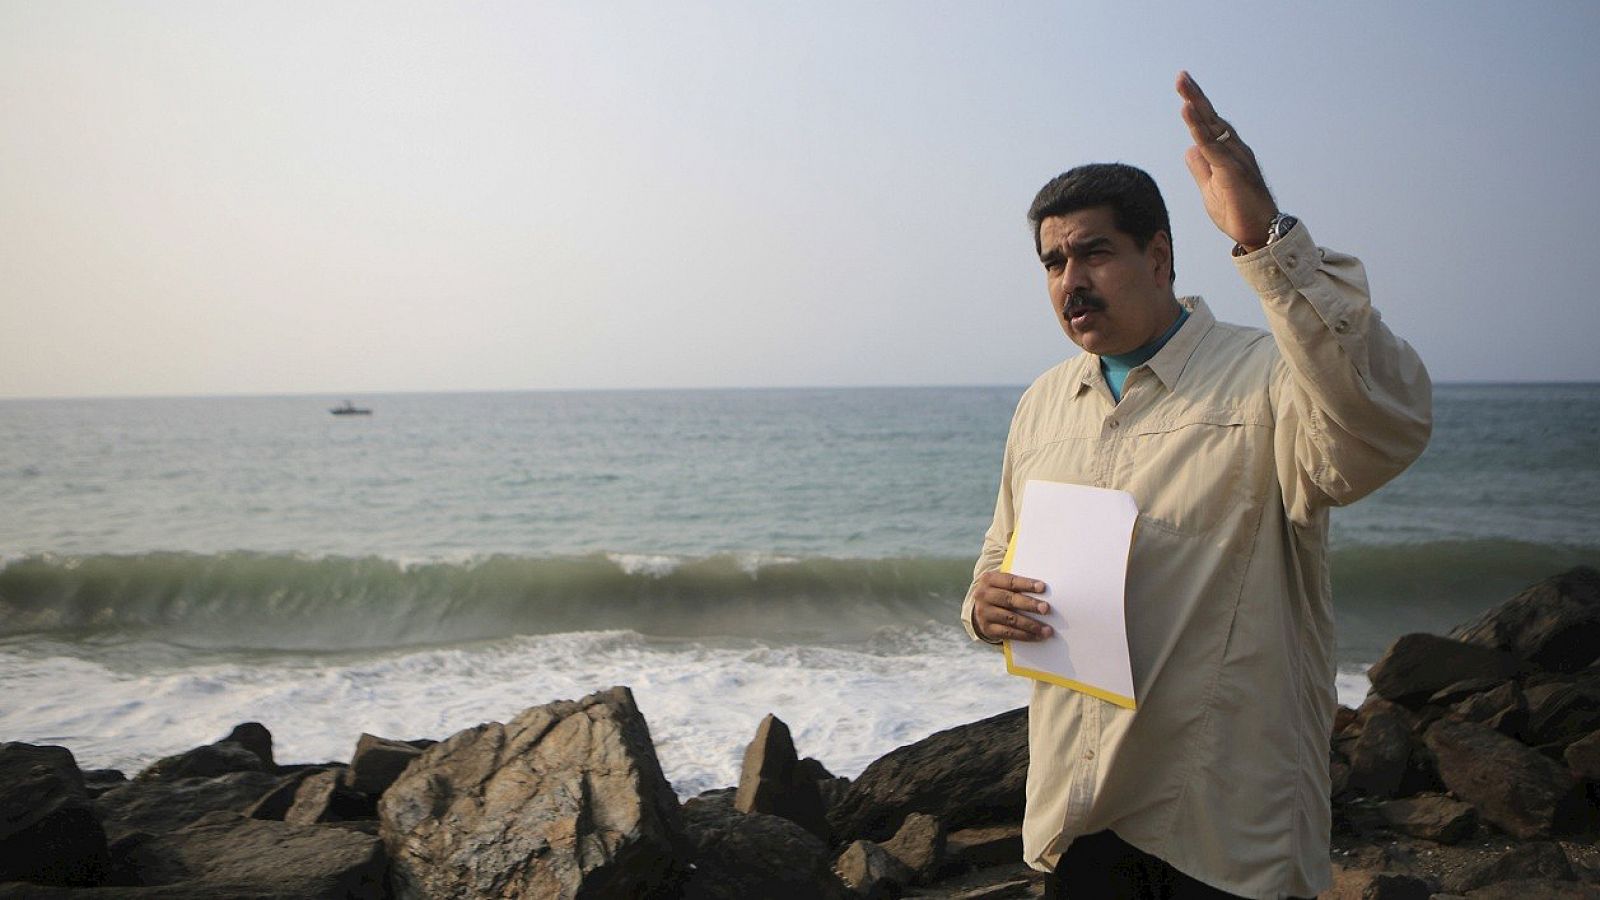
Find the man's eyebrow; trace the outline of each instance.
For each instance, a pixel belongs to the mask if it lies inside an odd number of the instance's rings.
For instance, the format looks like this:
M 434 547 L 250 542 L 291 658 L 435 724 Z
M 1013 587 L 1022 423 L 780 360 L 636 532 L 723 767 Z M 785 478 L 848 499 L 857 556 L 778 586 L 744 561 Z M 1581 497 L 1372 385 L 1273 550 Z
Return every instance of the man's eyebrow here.
M 1098 235 L 1074 241 L 1067 241 L 1067 248 L 1075 255 L 1095 251 L 1112 243 L 1111 238 L 1105 235 Z M 1052 246 L 1039 255 L 1042 263 L 1049 264 L 1062 261 L 1065 256 L 1059 247 Z

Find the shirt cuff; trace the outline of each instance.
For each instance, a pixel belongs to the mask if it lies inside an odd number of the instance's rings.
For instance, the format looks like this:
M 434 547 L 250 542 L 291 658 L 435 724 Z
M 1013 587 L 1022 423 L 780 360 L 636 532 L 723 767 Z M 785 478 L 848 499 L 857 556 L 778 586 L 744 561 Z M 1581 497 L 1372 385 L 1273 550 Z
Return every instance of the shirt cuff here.
M 1233 259 L 1242 276 L 1255 292 L 1264 298 L 1281 296 L 1312 284 L 1322 259 L 1322 252 L 1316 245 L 1304 223 L 1299 221 L 1286 235 L 1268 245 Z
M 1272 244 L 1233 260 L 1242 277 L 1258 295 L 1269 317 L 1300 324 L 1293 329 L 1304 337 L 1314 339 L 1324 331 L 1342 346 L 1363 380 L 1367 379 L 1365 334 L 1372 316 L 1363 272 L 1356 258 L 1317 246 L 1304 223 L 1299 221 L 1288 233 Z M 1292 311 L 1301 299 L 1315 311 L 1315 317 L 1296 316 Z

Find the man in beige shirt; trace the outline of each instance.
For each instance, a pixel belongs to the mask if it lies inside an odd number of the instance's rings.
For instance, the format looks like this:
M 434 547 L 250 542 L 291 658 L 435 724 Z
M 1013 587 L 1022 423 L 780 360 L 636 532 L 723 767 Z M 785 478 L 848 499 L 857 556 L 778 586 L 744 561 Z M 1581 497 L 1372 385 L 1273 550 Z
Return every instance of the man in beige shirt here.
M 1035 681 L 1030 707 L 1030 752 L 1024 841 L 1026 862 L 1051 874 L 1050 895 L 1081 897 L 1311 896 L 1330 883 L 1328 741 L 1336 703 L 1333 619 L 1327 554 L 1329 509 L 1370 493 L 1404 469 L 1423 450 L 1431 428 L 1431 386 L 1416 352 L 1390 332 L 1371 305 L 1359 260 L 1315 245 L 1305 225 L 1279 211 L 1253 155 L 1186 72 L 1177 85 L 1192 140 L 1185 156 L 1214 224 L 1234 241 L 1237 269 L 1262 303 L 1271 333 L 1217 322 L 1200 298 L 1178 298 L 1173 291 L 1172 241 L 1165 206 L 1150 176 L 1124 165 L 1081 166 L 1047 183 L 1030 210 L 1053 310 L 1068 338 L 1085 351 L 1043 374 L 1020 399 L 1007 441 L 999 498 L 961 617 L 974 638 L 990 641 L 1052 639 L 1050 629 L 1031 615 L 1047 611 L 1048 587 L 1020 573 L 999 572 L 1026 480 L 1039 479 L 1121 489 L 1133 494 L 1141 511 L 1126 581 L 1126 621 L 1138 709 L 1128 710 L 1066 688 Z

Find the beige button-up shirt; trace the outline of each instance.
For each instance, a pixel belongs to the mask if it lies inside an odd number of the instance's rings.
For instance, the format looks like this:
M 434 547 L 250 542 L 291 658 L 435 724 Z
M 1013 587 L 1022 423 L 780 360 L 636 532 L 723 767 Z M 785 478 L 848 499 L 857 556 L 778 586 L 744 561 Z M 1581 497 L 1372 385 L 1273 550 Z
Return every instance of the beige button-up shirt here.
M 1155 356 L 1127 376 L 1122 401 L 1114 402 L 1093 354 L 1079 354 L 1043 374 L 1020 399 L 1008 436 L 998 501 L 973 578 L 1001 566 L 1026 480 L 1043 479 L 1127 490 L 1141 510 L 1126 581 L 1126 613 L 1137 710 L 1127 710 L 1065 688 L 1035 681 L 1030 708 L 1030 752 L 1024 832 L 1025 858 L 1034 868 L 1051 869 L 1074 837 L 1106 829 L 1203 882 L 1234 894 L 1261 898 L 1313 895 L 1330 884 L 1329 738 L 1336 701 L 1333 615 L 1327 555 L 1328 509 L 1368 494 L 1403 470 L 1423 450 L 1431 429 L 1431 383 L 1416 353 L 1388 330 L 1370 303 L 1363 266 L 1353 257 L 1318 248 L 1302 224 L 1270 246 L 1236 260 L 1239 271 L 1261 299 L 1271 332 L 1218 322 L 1199 298 L 1185 298 L 1191 316 Z M 973 599 L 970 589 L 961 613 L 970 634 Z

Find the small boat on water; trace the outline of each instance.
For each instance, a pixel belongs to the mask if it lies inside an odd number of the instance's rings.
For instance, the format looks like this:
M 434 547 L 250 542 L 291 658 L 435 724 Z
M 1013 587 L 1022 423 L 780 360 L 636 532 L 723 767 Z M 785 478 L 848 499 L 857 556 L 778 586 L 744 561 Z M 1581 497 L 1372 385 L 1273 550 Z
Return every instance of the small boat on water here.
M 370 408 L 366 408 L 356 407 L 352 402 L 347 399 L 343 406 L 332 408 L 329 411 L 334 415 L 339 416 L 362 415 L 371 415 L 372 412 Z

